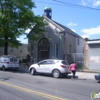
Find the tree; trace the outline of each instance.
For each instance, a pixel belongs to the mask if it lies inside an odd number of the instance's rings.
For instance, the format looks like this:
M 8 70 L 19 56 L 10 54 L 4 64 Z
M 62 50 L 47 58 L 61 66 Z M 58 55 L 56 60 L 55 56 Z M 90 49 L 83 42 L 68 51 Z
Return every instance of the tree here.
M 0 0 L 0 46 L 4 46 L 4 54 L 6 55 L 8 54 L 7 50 L 8 52 L 8 46 L 14 47 L 18 47 L 21 44 L 20 41 L 17 40 L 18 37 L 22 35 L 26 35 L 27 37 L 27 33 L 25 33 L 25 30 L 29 29 L 27 28 L 32 28 L 36 34 L 40 34 L 40 33 L 44 32 L 43 26 L 46 25 L 43 22 L 43 18 L 40 16 L 35 16 L 34 12 L 31 10 L 36 7 L 33 1 L 32 3 L 32 0 Z M 34 28 L 31 27 L 35 26 L 34 27 Z M 35 37 L 34 35 L 33 37 Z

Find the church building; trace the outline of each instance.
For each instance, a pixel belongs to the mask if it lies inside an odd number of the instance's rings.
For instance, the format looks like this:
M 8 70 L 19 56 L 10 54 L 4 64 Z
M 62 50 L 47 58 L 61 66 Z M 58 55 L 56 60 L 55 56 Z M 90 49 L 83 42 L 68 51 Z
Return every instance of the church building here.
M 28 40 L 28 47 L 29 53 L 34 63 L 37 62 L 38 62 L 45 59 L 63 59 L 69 61 L 82 60 L 84 60 L 79 57 L 82 56 L 83 56 L 84 50 L 84 39 L 76 33 L 67 27 L 53 20 L 52 19 L 52 9 L 49 7 L 45 7 L 44 9 L 44 13 L 43 18 L 44 16 L 44 22 L 46 23 L 45 30 L 46 30 L 44 35 L 42 34 L 38 40 L 39 41 L 36 41 Z M 30 36 L 30 34 L 34 34 L 34 33 L 32 30 L 29 34 Z

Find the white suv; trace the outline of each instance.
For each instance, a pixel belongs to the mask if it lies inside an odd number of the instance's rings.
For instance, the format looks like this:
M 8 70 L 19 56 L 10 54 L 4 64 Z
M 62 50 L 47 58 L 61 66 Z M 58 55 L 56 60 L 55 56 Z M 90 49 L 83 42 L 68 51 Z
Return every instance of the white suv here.
M 52 76 L 56 78 L 57 78 L 61 76 L 61 75 L 66 76 L 71 73 L 71 71 L 68 63 L 66 62 L 68 61 L 63 60 L 49 59 L 41 61 L 39 63 L 33 64 L 29 67 L 29 70 L 32 75 L 33 75 L 37 72 L 38 73 L 46 73 L 54 75 Z

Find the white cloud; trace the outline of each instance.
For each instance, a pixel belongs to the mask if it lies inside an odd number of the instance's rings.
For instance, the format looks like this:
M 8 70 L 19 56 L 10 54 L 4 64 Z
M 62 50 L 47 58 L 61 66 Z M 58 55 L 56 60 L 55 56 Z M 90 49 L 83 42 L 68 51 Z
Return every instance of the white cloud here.
M 87 37 L 88 38 L 93 35 L 97 35 L 100 34 L 100 25 L 94 28 L 84 29 L 81 31 L 85 34 L 81 37 Z
M 80 36 L 84 38 L 89 38 L 91 36 L 85 34 L 85 35 Z
M 87 29 L 83 29 L 82 32 L 88 34 L 92 35 L 93 34 L 100 34 L 100 25 L 94 28 Z
M 76 23 L 71 22 L 66 25 L 68 26 L 77 26 L 77 23 Z
M 93 2 L 93 6 L 95 6 L 93 7 L 100 6 L 100 0 L 96 0 Z
M 81 0 L 82 5 L 85 6 L 90 6 L 95 7 L 100 6 L 100 0 Z

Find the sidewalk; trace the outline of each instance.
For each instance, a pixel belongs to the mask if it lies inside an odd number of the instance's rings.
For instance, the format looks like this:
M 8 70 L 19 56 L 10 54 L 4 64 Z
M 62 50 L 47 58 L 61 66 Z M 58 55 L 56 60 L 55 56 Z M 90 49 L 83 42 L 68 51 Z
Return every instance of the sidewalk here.
M 87 79 L 90 80 L 95 80 L 95 75 L 98 75 L 98 72 L 100 72 L 100 70 L 94 70 L 84 69 L 80 71 L 78 71 L 76 72 L 76 76 L 78 76 L 78 79 L 82 79 L 87 80 Z
M 95 80 L 95 75 L 99 75 L 98 74 L 100 71 L 100 70 L 94 70 L 84 69 L 80 71 L 77 71 L 76 73 L 76 77 L 77 75 L 79 79 L 82 79 L 87 80 L 85 79 Z
M 78 79 L 81 79 L 88 80 L 86 79 L 91 80 L 95 80 L 95 75 L 97 75 L 97 73 L 84 72 L 76 72 L 76 76 L 78 76 Z

